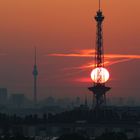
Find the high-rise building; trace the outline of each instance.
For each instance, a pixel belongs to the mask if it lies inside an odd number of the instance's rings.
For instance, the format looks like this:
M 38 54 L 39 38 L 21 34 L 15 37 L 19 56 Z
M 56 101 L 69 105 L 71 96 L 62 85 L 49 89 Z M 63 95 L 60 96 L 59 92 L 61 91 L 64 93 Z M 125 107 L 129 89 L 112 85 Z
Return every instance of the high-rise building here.
M 8 95 L 7 88 L 0 88 L 0 105 L 6 105 L 8 100 Z
M 24 104 L 25 98 L 24 94 L 16 93 L 15 93 L 11 95 L 11 99 L 10 97 L 13 107 L 18 107 L 16 108 L 24 107 Z

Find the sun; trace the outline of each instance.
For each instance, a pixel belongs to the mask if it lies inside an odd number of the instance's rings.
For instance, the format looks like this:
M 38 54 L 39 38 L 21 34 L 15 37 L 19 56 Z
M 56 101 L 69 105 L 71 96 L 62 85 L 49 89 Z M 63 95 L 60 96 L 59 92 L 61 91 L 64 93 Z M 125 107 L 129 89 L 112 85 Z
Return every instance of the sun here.
M 94 83 L 104 83 L 108 81 L 109 79 L 109 72 L 106 68 L 100 67 L 96 67 L 98 68 L 93 69 L 91 73 L 91 79 L 92 79 Z

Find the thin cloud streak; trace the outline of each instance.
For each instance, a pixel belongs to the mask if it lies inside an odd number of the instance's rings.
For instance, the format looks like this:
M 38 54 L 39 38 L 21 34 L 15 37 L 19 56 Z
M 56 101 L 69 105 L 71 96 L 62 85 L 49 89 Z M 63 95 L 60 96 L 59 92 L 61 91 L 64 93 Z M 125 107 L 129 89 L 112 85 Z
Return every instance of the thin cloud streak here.
M 77 67 L 66 68 L 63 70 L 77 70 L 80 69 L 78 70 L 82 69 L 80 70 L 85 69 L 91 69 L 95 67 L 95 63 L 94 65 L 93 62 L 90 62 L 90 63 Z M 133 60 L 134 59 L 124 59 L 120 60 L 116 60 L 115 62 L 115 60 L 111 62 L 112 61 L 105 61 L 104 64 L 106 66 L 111 66 L 115 64 L 121 63 Z
M 84 49 L 82 50 L 74 50 L 73 53 L 56 53 L 48 54 L 48 56 L 52 56 L 61 57 L 93 57 L 93 53 L 95 53 L 95 50 L 88 49 Z
M 91 83 L 93 81 L 88 77 L 81 77 L 83 78 L 79 78 L 72 80 L 76 82 L 87 83 Z
M 88 50 L 83 50 L 75 51 L 72 53 L 56 53 L 48 54 L 48 56 L 63 57 L 94 57 L 95 51 L 96 50 L 86 49 Z M 129 55 L 125 54 L 105 54 L 105 56 L 104 54 L 105 58 L 112 58 L 110 59 L 114 58 L 112 59 L 119 58 L 134 59 L 140 59 L 140 55 L 135 55 L 127 54 Z
M 104 56 L 107 58 L 115 58 L 113 59 L 117 58 L 121 58 L 134 59 L 140 59 L 140 55 L 132 55 L 118 54 L 108 54 Z
M 127 62 L 132 60 L 134 59 L 128 58 L 127 59 L 123 59 L 114 61 L 108 63 L 107 66 L 108 66 L 120 63 Z
M 106 54 L 105 57 L 106 59 L 104 63 L 106 67 L 107 66 L 108 66 L 116 64 L 125 62 L 130 61 L 134 59 L 140 59 L 140 55 L 133 55 L 117 54 Z M 96 50 L 89 49 L 86 49 L 82 50 L 76 50 L 72 52 L 74 53 L 57 53 L 49 54 L 49 56 L 60 57 L 94 57 L 95 51 Z M 94 66 L 95 66 L 93 62 L 90 62 L 90 63 L 77 67 L 65 68 L 65 70 L 72 69 L 85 69 L 94 68 Z M 118 60 L 113 60 L 115 59 L 120 59 Z
M 104 65 L 107 66 L 112 66 L 112 65 L 121 63 L 130 61 L 136 59 L 140 59 L 140 55 L 133 55 L 127 54 L 129 55 L 123 54 L 106 54 L 105 56 L 105 60 Z M 76 51 L 78 50 L 71 52 L 73 53 L 56 53 L 50 54 L 47 56 L 62 57 L 72 57 L 79 58 L 77 57 L 82 58 L 90 58 L 95 56 L 95 50 L 88 49 L 86 50 L 80 50 Z M 76 75 L 84 71 L 86 71 L 94 68 L 95 66 L 94 61 L 92 61 L 86 64 L 84 64 L 80 66 L 68 68 L 64 68 L 63 70 L 77 70 L 79 71 L 74 71 L 70 73 L 65 77 L 68 77 L 74 75 Z M 89 77 L 83 77 L 79 78 L 73 79 L 73 81 L 78 82 L 84 83 L 88 83 L 92 81 L 91 80 Z

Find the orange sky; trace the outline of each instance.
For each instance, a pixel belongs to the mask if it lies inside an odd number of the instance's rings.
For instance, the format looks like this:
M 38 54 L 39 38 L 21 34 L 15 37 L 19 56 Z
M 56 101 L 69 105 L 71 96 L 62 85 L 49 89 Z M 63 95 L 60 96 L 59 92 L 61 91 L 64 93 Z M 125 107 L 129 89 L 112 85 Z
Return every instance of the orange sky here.
M 84 72 L 73 70 L 64 73 L 63 70 L 67 68 L 76 67 L 92 62 L 92 58 L 64 58 L 66 57 L 59 58 L 47 56 L 47 54 L 58 53 L 70 53 L 76 50 L 94 49 L 95 45 L 95 40 L 96 24 L 93 18 L 96 13 L 98 6 L 98 0 L 23 0 L 0 0 L 0 64 L 1 68 L 0 77 L 0 86 L 8 88 L 10 92 L 22 92 L 31 97 L 32 93 L 32 79 L 33 55 L 33 46 L 37 46 L 38 54 L 39 76 L 39 86 L 40 98 L 52 95 L 61 96 L 80 96 L 80 94 L 88 93 L 86 87 L 92 83 L 85 84 L 73 81 L 74 79 L 82 77 L 87 77 L 91 71 Z M 106 54 L 140 55 L 140 14 L 140 0 L 102 0 L 102 9 L 105 16 L 104 25 L 104 44 Z M 140 67 L 139 64 L 140 62 L 139 59 L 131 61 L 109 66 L 109 70 L 111 71 L 111 80 L 108 84 L 113 86 L 111 94 L 115 96 L 123 96 L 130 95 L 134 91 L 136 97 L 139 93 L 139 84 L 138 84 L 140 76 L 139 71 Z M 132 86 L 131 90 L 129 89 L 130 85 Z M 68 93 L 66 89 L 70 89 Z

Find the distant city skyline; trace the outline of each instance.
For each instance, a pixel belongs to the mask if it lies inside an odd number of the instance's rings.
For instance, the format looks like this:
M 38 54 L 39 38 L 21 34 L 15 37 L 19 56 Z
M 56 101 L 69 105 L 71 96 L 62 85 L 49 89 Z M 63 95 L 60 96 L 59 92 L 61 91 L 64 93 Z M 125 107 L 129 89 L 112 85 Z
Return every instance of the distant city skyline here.
M 89 66 L 93 61 L 91 54 L 94 52 L 96 31 L 96 23 L 93 19 L 98 8 L 98 1 L 94 0 L 85 1 L 73 0 L 69 1 L 59 0 L 58 1 L 54 0 L 50 1 L 42 0 L 37 1 L 31 0 L 26 1 L 24 0 L 14 0 L 10 1 L 0 1 L 0 17 L 1 21 L 0 30 L 0 87 L 8 88 L 9 93 L 22 93 L 31 98 L 33 94 L 33 81 L 32 70 L 34 63 L 34 54 L 33 50 L 36 45 L 38 52 L 38 67 L 39 71 L 38 82 L 38 89 L 39 99 L 50 96 L 75 98 L 75 97 L 79 96 L 84 98 L 85 94 L 92 96 L 87 87 L 91 85 L 90 77 L 91 67 L 87 68 L 83 66 Z M 115 1 L 107 0 L 109 1 L 102 1 L 102 9 L 105 16 L 104 27 L 104 44 L 106 56 L 106 65 L 110 72 L 110 81 L 107 83 L 113 88 L 108 94 L 109 97 L 129 97 L 140 98 L 139 92 L 140 90 L 139 82 L 140 76 L 139 72 L 140 66 L 140 43 L 139 39 L 140 33 L 140 19 L 139 15 L 140 9 L 139 10 L 140 0 L 127 0 L 127 2 L 119 0 Z M 79 54 L 79 57 L 70 56 L 72 57 L 57 57 L 58 54 L 64 55 L 75 54 Z M 81 56 L 82 54 L 86 55 L 90 53 L 90 57 Z M 78 68 L 82 65 L 82 69 Z M 84 50 L 88 50 L 85 53 Z

